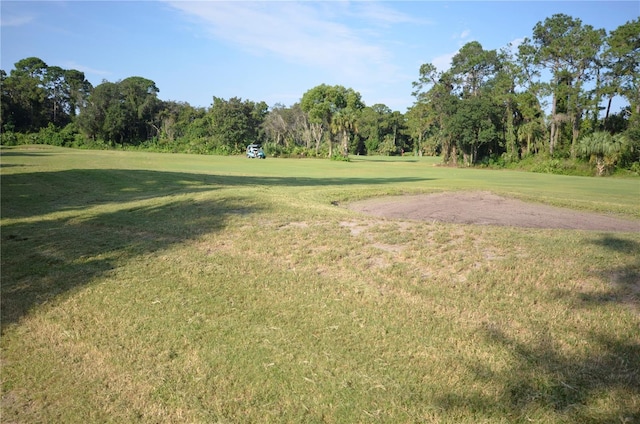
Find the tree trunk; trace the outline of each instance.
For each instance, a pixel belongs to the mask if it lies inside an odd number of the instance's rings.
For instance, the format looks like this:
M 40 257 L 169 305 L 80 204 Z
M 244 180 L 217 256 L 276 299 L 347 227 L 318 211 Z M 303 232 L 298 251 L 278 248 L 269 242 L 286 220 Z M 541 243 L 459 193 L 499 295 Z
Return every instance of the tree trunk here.
M 312 135 L 315 140 L 315 149 L 316 155 L 317 157 L 319 153 L 319 149 L 322 139 L 323 132 L 322 127 L 320 124 L 310 124 L 310 128 L 312 133 Z
M 515 133 L 513 115 L 511 101 L 508 101 L 506 111 L 506 133 L 505 137 L 507 146 L 507 155 L 510 160 L 516 160 L 520 155 L 516 153 L 517 145 L 517 141 Z
M 604 159 L 604 156 L 600 155 L 596 155 L 596 165 L 597 175 L 600 176 L 604 175 L 606 167 Z
M 614 96 L 609 96 L 606 112 L 604 120 L 605 129 L 606 128 L 606 124 L 609 117 L 611 105 L 613 97 Z
M 555 91 L 553 95 L 552 106 L 551 116 L 550 137 L 550 154 L 553 155 L 555 146 L 557 129 L 556 114 L 556 106 L 557 100 Z
M 451 145 L 449 141 L 445 138 L 442 144 L 443 156 L 443 162 L 448 165 L 451 159 Z
M 577 113 L 576 115 L 572 121 L 572 139 L 571 150 L 570 154 L 572 159 L 575 159 L 576 155 L 575 147 L 579 136 L 579 118 Z
M 349 153 L 348 152 L 348 146 L 349 138 L 348 133 L 347 131 L 343 131 L 343 156 L 347 157 Z

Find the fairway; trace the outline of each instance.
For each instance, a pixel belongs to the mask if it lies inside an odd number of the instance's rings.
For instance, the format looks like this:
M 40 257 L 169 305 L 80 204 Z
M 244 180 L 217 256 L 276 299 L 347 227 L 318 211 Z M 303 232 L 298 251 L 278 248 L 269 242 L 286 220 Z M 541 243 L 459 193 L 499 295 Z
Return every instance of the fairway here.
M 31 423 L 40 422 L 239 423 L 243 422 L 526 423 L 615 423 L 640 421 L 640 233 L 636 231 L 596 231 L 465 224 L 370 215 L 344 207 L 353 202 L 386 196 L 481 192 L 529 203 L 599 214 L 636 223 L 640 220 L 640 179 L 570 177 L 499 170 L 440 167 L 438 158 L 353 156 L 350 162 L 309 159 L 268 159 L 113 151 L 89 151 L 38 146 L 1 149 L 1 316 L 2 422 Z

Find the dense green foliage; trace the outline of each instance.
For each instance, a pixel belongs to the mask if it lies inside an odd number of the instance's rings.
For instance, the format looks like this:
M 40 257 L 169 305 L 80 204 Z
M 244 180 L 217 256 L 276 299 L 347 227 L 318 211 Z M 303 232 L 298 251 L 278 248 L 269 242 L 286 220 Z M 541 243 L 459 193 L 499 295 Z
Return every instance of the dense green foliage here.
M 629 167 L 640 159 L 640 140 L 637 136 L 639 110 L 638 93 L 640 85 L 640 18 L 622 25 L 607 38 L 604 30 L 596 30 L 578 20 L 559 13 L 535 25 L 532 39 L 525 39 L 515 55 L 509 51 L 487 51 L 476 41 L 467 44 L 453 57 L 451 70 L 440 72 L 430 63 L 420 67 L 420 78 L 414 83 L 416 103 L 410 117 L 413 137 L 441 149 L 445 162 L 457 163 L 462 158 L 466 166 L 488 160 L 506 163 L 520 160 L 531 154 L 542 154 L 555 159 L 576 158 L 579 139 L 598 131 L 606 131 L 612 135 L 625 133 L 628 143 L 629 161 L 621 166 Z M 616 95 L 625 97 L 631 106 L 616 115 L 610 114 L 610 101 Z M 600 117 L 601 103 L 605 97 L 608 103 L 604 117 Z M 551 103 L 550 116 L 545 116 L 544 104 L 549 99 Z M 544 69 L 550 71 L 550 80 L 542 80 Z
M 240 154 L 248 143 L 262 143 L 270 156 L 309 156 L 346 158 L 350 155 L 397 155 L 411 152 L 416 155 L 441 155 L 445 164 L 472 166 L 480 164 L 506 165 L 522 161 L 530 155 L 544 156 L 546 160 L 588 161 L 592 155 L 584 154 L 583 140 L 598 132 L 625 136 L 625 147 L 604 168 L 594 161 L 594 173 L 600 174 L 617 169 L 640 170 L 640 18 L 627 22 L 608 34 L 567 15 L 556 14 L 535 25 L 532 34 L 517 49 L 487 50 L 477 40 L 464 45 L 453 58 L 451 69 L 441 72 L 428 62 L 420 67 L 418 80 L 413 83 L 415 102 L 405 113 L 393 111 L 384 104 L 365 105 L 360 94 L 351 88 L 321 84 L 304 93 L 299 103 L 289 106 L 277 104 L 270 108 L 266 103 L 234 98 L 227 100 L 216 97 L 208 108 L 198 108 L 182 102 L 159 100 L 159 89 L 152 80 L 136 76 L 115 82 L 105 81 L 93 88 L 82 72 L 50 66 L 35 56 L 18 61 L 9 75 L 0 70 L 2 86 L 1 143 L 7 145 L 34 143 L 96 148 L 136 148 L 172 152 Z M 629 107 L 612 114 L 611 101 L 616 96 L 626 99 Z
M 347 89 L 341 86 L 330 86 L 322 84 L 306 92 L 303 96 L 301 102 L 301 107 L 303 111 L 308 113 L 310 123 L 318 125 L 322 129 L 329 129 L 328 136 L 329 156 L 333 157 L 333 145 L 335 136 L 341 138 L 341 154 L 348 157 L 350 134 L 357 131 L 357 118 L 360 112 L 364 107 L 360 94 L 352 89 Z
M 4 71 L 0 70 L 0 82 L 2 87 L 0 124 L 3 132 L 14 131 L 23 133 L 36 132 L 50 123 L 59 128 L 69 124 L 77 113 L 78 109 L 83 107 L 92 90 L 91 84 L 86 80 L 83 73 L 76 70 L 66 70 L 56 66 L 49 66 L 40 59 L 32 57 L 18 61 L 8 77 Z

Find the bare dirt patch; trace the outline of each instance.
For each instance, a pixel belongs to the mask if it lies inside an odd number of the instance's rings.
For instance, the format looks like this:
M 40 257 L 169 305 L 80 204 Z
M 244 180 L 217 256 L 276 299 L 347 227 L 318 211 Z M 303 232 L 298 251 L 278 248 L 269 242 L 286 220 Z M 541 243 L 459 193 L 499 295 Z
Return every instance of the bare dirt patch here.
M 390 218 L 409 219 L 451 223 L 508 226 L 531 228 L 566 229 L 605 231 L 640 232 L 640 220 L 629 220 L 607 215 L 580 211 L 539 204 L 529 203 L 519 200 L 502 197 L 488 192 L 449 192 L 425 195 L 397 196 L 369 199 L 348 204 L 348 208 L 367 214 Z

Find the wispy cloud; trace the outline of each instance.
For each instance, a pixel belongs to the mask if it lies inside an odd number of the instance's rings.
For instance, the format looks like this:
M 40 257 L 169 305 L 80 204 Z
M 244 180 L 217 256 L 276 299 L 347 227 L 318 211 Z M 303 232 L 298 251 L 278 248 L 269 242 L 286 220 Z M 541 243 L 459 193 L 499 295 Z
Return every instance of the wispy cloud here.
M 522 37 L 513 40 L 506 46 L 510 51 L 514 55 L 518 53 L 519 46 L 524 42 L 525 38 L 526 37 Z
M 5 27 L 16 27 L 26 25 L 34 20 L 34 16 L 14 16 L 10 15 L 6 16 L 6 11 L 0 19 L 0 26 Z
M 459 52 L 455 51 L 457 52 L 446 53 L 437 57 L 435 57 L 431 63 L 436 67 L 438 71 L 443 72 L 448 70 L 451 66 L 452 58 Z
M 380 25 L 385 25 L 407 23 L 413 23 L 428 24 L 430 22 L 406 14 L 377 2 L 363 1 L 363 2 L 354 2 L 355 12 L 354 16 L 371 21 L 373 23 Z
M 295 64 L 320 68 L 350 80 L 359 78 L 374 79 L 386 79 L 395 70 L 391 64 L 391 53 L 381 45 L 364 38 L 357 28 L 340 21 L 340 16 L 344 16 L 344 9 L 336 13 L 336 7 L 345 8 L 351 7 L 349 3 L 261 2 L 191 2 L 169 1 L 171 6 L 202 25 L 211 36 L 237 46 L 254 55 L 271 54 Z M 383 24 L 402 22 L 408 18 L 400 13 L 393 13 L 385 6 L 368 7 L 362 17 Z
M 457 40 L 458 45 L 461 47 L 465 44 L 470 41 L 471 31 L 472 30 L 466 29 L 461 32 L 453 34 L 451 38 L 454 40 Z
M 109 76 L 112 72 L 97 69 L 77 63 L 73 61 L 64 61 L 59 65 L 66 69 L 74 69 L 82 72 L 86 75 L 89 74 L 94 75 L 100 77 L 105 77 Z

